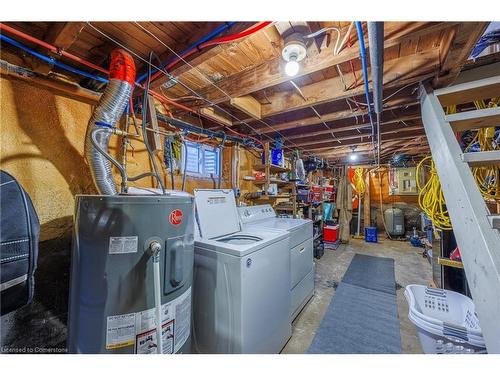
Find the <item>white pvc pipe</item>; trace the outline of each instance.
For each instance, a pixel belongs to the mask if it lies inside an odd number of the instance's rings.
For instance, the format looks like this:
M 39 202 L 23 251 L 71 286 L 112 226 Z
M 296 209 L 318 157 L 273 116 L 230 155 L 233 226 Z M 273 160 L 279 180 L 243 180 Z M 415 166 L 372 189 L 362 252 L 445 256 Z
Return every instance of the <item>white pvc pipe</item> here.
M 359 238 L 360 234 L 361 218 L 361 195 L 362 194 L 358 193 L 358 210 L 357 227 L 357 235 Z M 366 227 L 366 224 L 365 225 Z
M 158 253 L 153 259 L 154 283 L 155 312 L 156 329 L 157 339 L 157 353 L 162 355 L 162 323 L 161 314 L 162 316 L 161 309 L 161 290 L 160 267 L 160 257 Z

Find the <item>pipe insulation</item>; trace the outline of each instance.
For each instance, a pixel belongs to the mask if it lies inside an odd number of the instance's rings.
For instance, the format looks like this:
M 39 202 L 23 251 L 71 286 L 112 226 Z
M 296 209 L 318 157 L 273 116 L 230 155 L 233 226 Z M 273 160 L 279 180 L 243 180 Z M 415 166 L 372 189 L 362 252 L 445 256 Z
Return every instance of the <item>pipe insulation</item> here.
M 117 49 L 111 52 L 109 82 L 96 107 L 87 126 L 85 146 L 85 155 L 86 159 L 89 164 L 93 180 L 100 194 L 107 195 L 114 195 L 118 193 L 117 188 L 112 175 L 112 167 L 109 160 L 92 144 L 92 134 L 95 129 L 112 128 L 119 120 L 131 96 L 133 90 L 135 78 L 135 65 L 131 56 L 125 51 L 121 49 Z M 95 143 L 107 154 L 112 131 L 108 132 L 97 132 L 94 136 Z
M 371 69 L 374 109 L 376 114 L 377 134 L 377 165 L 380 166 L 381 135 L 380 130 L 380 120 L 383 109 L 383 73 L 384 51 L 384 22 L 367 22 L 369 46 L 369 53 Z
M 369 45 L 369 51 L 371 71 L 373 90 L 373 98 L 375 113 L 379 114 L 382 112 L 383 96 L 383 74 L 384 52 L 384 22 L 367 22 Z

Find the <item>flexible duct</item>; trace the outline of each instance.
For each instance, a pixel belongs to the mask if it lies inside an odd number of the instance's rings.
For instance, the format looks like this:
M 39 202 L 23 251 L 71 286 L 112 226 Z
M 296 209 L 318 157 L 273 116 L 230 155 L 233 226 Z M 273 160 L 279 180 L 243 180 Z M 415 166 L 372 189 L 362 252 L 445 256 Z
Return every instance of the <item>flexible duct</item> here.
M 87 126 L 85 146 L 85 156 L 90 166 L 91 174 L 99 193 L 105 195 L 114 195 L 118 193 L 113 177 L 110 161 L 105 158 L 92 143 L 92 133 L 95 129 L 104 128 L 112 128 L 120 118 L 131 96 L 135 79 L 135 65 L 131 56 L 125 51 L 121 49 L 112 51 L 111 56 L 109 82 L 97 105 Z M 94 140 L 104 152 L 108 153 L 109 143 L 112 132 L 96 132 Z

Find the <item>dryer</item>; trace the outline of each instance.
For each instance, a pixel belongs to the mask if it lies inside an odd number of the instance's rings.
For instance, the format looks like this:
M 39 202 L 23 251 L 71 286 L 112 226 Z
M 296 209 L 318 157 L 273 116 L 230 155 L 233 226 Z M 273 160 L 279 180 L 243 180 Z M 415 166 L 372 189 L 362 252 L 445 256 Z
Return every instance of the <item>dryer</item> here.
M 194 351 L 202 353 L 279 353 L 291 336 L 291 326 L 289 318 L 291 295 L 289 286 L 290 274 L 290 256 L 287 233 L 283 231 L 269 230 L 258 228 L 242 229 L 237 210 L 233 191 L 224 189 L 198 189 L 194 191 L 198 226 L 195 238 L 195 263 L 193 287 L 193 333 Z
M 290 265 L 290 285 L 291 295 L 290 320 L 293 321 L 313 295 L 314 291 L 314 272 L 313 249 L 313 225 L 311 220 L 305 219 L 283 218 L 277 217 L 271 205 L 246 206 L 238 207 L 238 212 L 244 229 L 257 231 L 261 229 L 280 230 L 284 230 L 289 233 Z

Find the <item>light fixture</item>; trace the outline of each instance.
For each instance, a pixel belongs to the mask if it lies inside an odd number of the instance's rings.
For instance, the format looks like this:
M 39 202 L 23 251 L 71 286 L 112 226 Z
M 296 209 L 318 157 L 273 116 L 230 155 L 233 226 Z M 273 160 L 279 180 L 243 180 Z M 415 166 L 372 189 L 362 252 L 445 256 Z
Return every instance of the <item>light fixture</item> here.
M 298 62 L 295 60 L 290 60 L 292 61 L 288 61 L 285 66 L 285 72 L 288 76 L 292 77 L 296 75 L 298 72 L 300 67 Z
M 353 162 L 357 160 L 358 160 L 358 153 L 355 152 L 357 146 L 352 146 L 350 147 L 352 151 L 351 152 L 348 156 L 349 160 Z
M 287 62 L 285 66 L 285 72 L 288 76 L 293 77 L 299 72 L 300 66 L 299 62 L 306 57 L 306 45 L 304 39 L 302 35 L 298 33 L 293 33 L 285 39 L 285 45 L 282 51 L 282 55 L 283 59 Z

